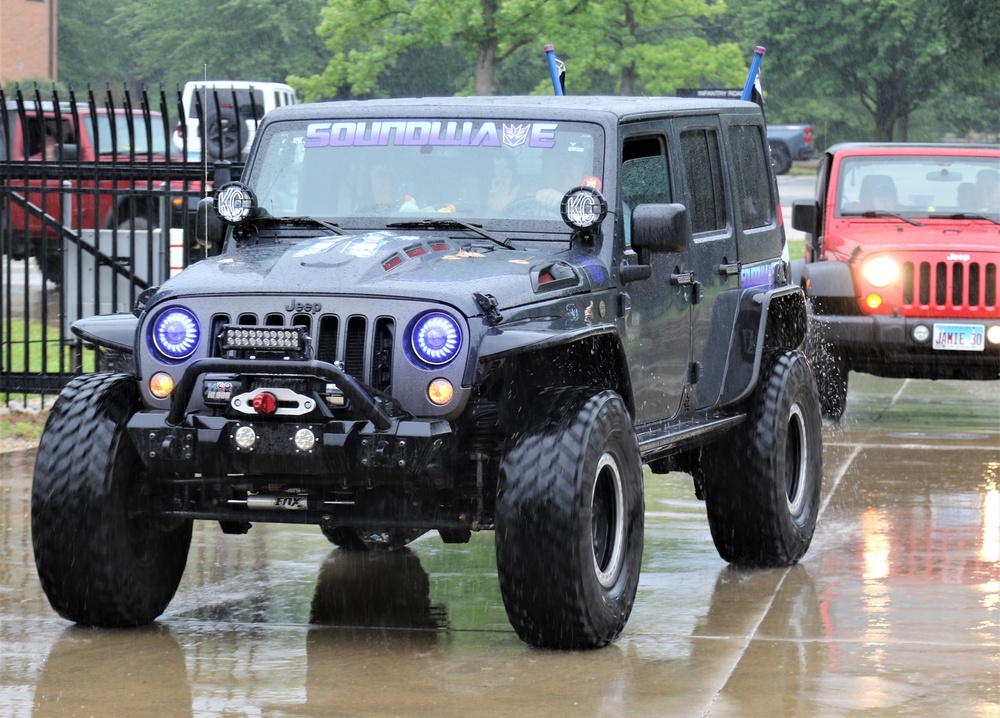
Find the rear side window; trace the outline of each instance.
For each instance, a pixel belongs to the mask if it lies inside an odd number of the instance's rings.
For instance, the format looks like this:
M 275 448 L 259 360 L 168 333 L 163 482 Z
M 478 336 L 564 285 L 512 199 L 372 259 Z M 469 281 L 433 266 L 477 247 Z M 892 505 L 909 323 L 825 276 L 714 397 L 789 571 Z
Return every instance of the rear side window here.
M 770 198 L 770 185 L 761 126 L 755 125 L 732 125 L 729 129 L 729 136 L 735 172 L 736 203 L 741 215 L 743 229 L 750 229 L 769 225 L 773 221 Z
M 686 205 L 691 219 L 692 232 L 695 234 L 720 231 L 726 228 L 727 222 L 718 139 L 716 131 L 707 129 L 693 129 L 682 132 L 680 137 L 682 154 L 687 183 Z

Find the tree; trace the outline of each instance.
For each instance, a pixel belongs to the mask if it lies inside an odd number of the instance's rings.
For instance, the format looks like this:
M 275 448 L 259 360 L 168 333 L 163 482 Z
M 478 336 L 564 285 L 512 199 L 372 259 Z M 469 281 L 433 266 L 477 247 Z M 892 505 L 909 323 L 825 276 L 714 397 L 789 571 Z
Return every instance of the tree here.
M 945 16 L 936 0 L 844 0 L 838 3 L 817 4 L 804 0 L 748 0 L 740 9 L 741 18 L 767 48 L 769 67 L 780 63 L 779 84 L 770 86 L 801 97 L 812 89 L 813 95 L 840 98 L 852 95 L 873 120 L 875 141 L 907 140 L 909 118 L 914 111 L 928 100 L 966 65 L 941 31 Z
M 573 61 L 572 84 L 575 92 L 586 91 L 604 75 L 610 75 L 612 82 L 611 92 L 627 95 L 642 94 L 673 95 L 679 87 L 742 87 L 747 71 L 747 62 L 736 43 L 711 44 L 705 36 L 703 24 L 726 12 L 725 2 L 707 0 L 593 0 L 574 21 L 572 27 L 562 38 L 559 45 Z
M 59 7 L 58 47 L 59 51 L 59 79 L 79 90 L 91 85 L 99 89 L 106 84 L 119 87 L 133 79 L 132 45 L 121 35 L 120 29 L 108 21 L 122 4 L 121 0 L 61 0 Z
M 140 80 L 149 83 L 163 83 L 168 87 L 207 75 L 211 79 L 228 79 L 281 81 L 292 72 L 312 72 L 322 67 L 325 51 L 315 30 L 324 0 L 175 0 L 167 4 L 156 0 L 130 0 L 122 4 L 108 22 L 119 28 L 119 38 L 131 47 L 133 56 L 130 62 Z
M 384 78 L 405 54 L 421 48 L 457 47 L 474 70 L 471 82 L 462 90 L 480 95 L 491 94 L 498 87 L 497 72 L 509 66 L 516 75 L 525 65 L 524 53 L 531 51 L 531 65 L 543 71 L 542 44 L 551 41 L 560 57 L 573 63 L 568 83 L 571 92 L 672 93 L 678 86 L 706 84 L 728 86 L 742 82 L 747 66 L 734 42 L 716 48 L 699 35 L 698 19 L 723 12 L 725 3 L 708 0 L 452 0 L 446 3 L 435 0 L 329 0 L 318 30 L 333 55 L 323 71 L 313 76 L 289 78 L 307 99 L 380 94 Z M 540 72 L 533 91 L 552 92 L 547 72 Z

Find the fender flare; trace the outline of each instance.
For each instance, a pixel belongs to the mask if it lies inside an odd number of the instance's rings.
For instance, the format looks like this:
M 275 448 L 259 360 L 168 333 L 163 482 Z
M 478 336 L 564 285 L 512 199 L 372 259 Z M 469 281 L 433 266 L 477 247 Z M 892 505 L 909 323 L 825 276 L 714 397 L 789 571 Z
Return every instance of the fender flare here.
M 856 297 L 856 292 L 850 266 L 846 262 L 838 261 L 824 261 L 805 264 L 802 270 L 801 281 L 807 296 L 814 297 L 845 297 L 852 298 Z

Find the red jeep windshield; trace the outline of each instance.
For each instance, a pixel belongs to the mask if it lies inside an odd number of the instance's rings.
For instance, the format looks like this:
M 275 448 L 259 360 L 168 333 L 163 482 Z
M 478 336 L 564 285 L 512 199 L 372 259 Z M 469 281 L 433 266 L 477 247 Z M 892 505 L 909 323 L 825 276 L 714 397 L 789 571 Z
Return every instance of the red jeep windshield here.
M 845 217 L 884 212 L 910 217 L 950 216 L 957 214 L 977 214 L 992 217 L 1000 214 L 1000 158 L 984 156 L 867 156 L 845 158 L 841 161 L 838 182 L 836 216 Z

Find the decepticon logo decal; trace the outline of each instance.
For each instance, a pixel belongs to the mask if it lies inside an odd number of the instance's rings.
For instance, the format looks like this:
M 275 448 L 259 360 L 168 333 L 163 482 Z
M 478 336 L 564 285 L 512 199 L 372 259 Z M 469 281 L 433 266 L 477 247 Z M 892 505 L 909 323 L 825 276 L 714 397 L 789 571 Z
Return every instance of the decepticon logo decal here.
M 534 148 L 551 148 L 555 146 L 555 133 L 558 123 L 530 123 L 515 125 L 503 123 L 499 130 L 496 122 L 408 120 L 317 122 L 307 125 L 306 148 L 360 146 L 467 146 L 498 147 L 502 144 L 512 147 L 525 144 Z
M 528 137 L 531 124 L 519 125 L 513 125 L 503 124 L 503 144 L 513 147 L 519 146 L 525 142 Z

